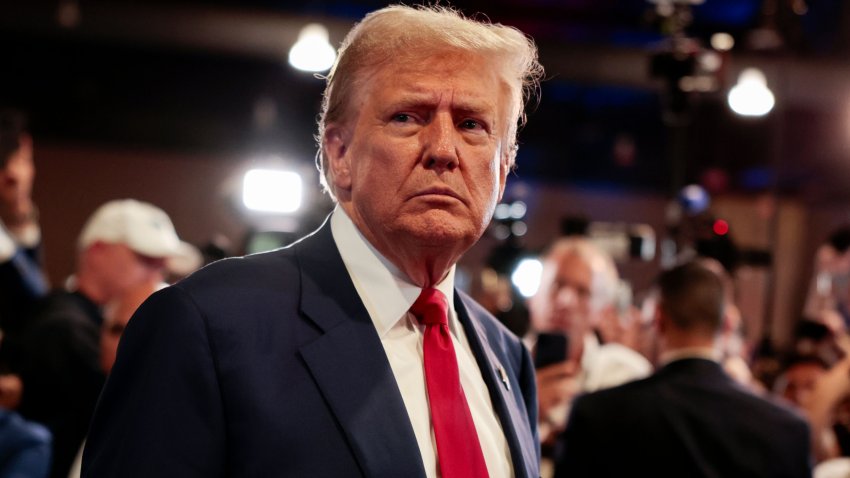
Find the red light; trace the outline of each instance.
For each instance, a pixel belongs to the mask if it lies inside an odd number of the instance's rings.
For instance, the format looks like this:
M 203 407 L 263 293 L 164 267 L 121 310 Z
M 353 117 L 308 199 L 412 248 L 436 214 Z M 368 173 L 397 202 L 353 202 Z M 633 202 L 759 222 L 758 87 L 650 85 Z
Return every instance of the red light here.
M 713 223 L 713 229 L 714 233 L 721 236 L 726 235 L 729 231 L 729 225 L 725 220 L 719 219 Z

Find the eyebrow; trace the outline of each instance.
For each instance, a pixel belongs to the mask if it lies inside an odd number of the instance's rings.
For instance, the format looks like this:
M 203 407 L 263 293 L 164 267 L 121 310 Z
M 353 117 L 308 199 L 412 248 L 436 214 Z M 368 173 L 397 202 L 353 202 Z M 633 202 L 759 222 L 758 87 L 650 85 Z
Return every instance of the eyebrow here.
M 389 108 L 403 108 L 432 107 L 438 104 L 440 100 L 440 96 L 432 93 L 414 88 L 400 92 L 397 97 L 391 99 Z M 451 107 L 452 111 L 473 114 L 489 114 L 495 117 L 497 108 L 491 103 L 485 100 L 471 97 L 462 95 L 456 95 L 452 98 Z

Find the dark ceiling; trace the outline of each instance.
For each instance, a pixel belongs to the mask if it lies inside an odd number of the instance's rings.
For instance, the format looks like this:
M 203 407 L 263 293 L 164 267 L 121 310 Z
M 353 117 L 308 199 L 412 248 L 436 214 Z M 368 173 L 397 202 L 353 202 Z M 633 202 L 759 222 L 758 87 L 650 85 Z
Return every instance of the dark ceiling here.
M 739 191 L 757 191 L 772 187 L 815 203 L 850 200 L 850 166 L 840 167 L 850 159 L 850 3 L 839 0 L 708 0 L 694 7 L 686 33 L 706 45 L 712 32 L 730 32 L 737 41 L 718 77 L 723 88 L 714 92 L 686 95 L 685 111 L 676 122 L 669 121 L 664 73 L 650 75 L 650 57 L 669 48 L 670 21 L 659 15 L 657 4 L 641 0 L 468 0 L 453 3 L 468 14 L 484 12 L 490 19 L 519 27 L 537 40 L 548 79 L 542 87 L 542 99 L 521 135 L 518 176 L 526 179 L 666 192 L 687 181 L 706 181 L 718 187 Z M 208 153 L 273 153 L 311 161 L 315 150 L 312 138 L 323 82 L 286 65 L 286 53 L 303 24 L 316 20 L 327 24 L 336 45 L 354 21 L 387 2 L 369 1 L 84 1 L 63 0 L 22 2 L 1 0 L 0 5 L 1 103 L 28 110 L 37 140 L 55 143 L 73 142 L 99 146 Z M 760 65 L 777 97 L 777 108 L 766 118 L 744 121 L 729 111 L 724 96 L 740 68 Z

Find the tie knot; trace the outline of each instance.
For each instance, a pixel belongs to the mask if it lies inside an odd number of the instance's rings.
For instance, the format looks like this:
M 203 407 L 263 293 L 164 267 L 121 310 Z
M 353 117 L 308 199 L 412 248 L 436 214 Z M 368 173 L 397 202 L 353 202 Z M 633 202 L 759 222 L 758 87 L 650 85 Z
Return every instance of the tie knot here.
M 424 288 L 410 310 L 420 321 L 426 325 L 430 325 L 447 324 L 448 302 L 444 294 L 436 288 Z

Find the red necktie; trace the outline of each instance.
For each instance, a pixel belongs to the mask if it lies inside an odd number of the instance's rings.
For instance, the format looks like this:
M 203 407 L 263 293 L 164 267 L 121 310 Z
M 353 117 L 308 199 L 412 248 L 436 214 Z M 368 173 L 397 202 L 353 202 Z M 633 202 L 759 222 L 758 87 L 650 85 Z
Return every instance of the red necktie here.
M 433 428 L 436 441 L 438 462 L 442 478 L 487 478 L 488 474 L 475 427 L 459 378 L 459 371 L 447 319 L 448 303 L 444 294 L 433 288 L 425 288 L 411 308 L 411 312 L 425 325 L 424 342 L 424 368 Z

